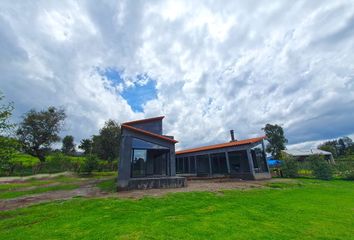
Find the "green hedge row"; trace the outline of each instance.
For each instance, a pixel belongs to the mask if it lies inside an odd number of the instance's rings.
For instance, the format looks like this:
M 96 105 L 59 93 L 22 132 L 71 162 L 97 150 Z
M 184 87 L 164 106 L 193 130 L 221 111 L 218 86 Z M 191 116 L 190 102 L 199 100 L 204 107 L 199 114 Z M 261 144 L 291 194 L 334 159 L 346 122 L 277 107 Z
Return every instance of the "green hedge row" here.
M 354 180 L 354 161 L 347 160 L 336 160 L 335 164 L 329 163 L 320 156 L 312 156 L 307 159 L 308 160 L 303 162 L 299 162 L 294 159 L 290 157 L 286 157 L 283 162 L 280 168 L 274 169 L 276 175 L 280 175 L 284 177 L 310 177 L 327 180 L 334 178 L 341 179 Z
M 46 157 L 46 161 L 42 163 L 39 160 L 39 159 L 27 154 L 19 153 L 12 158 L 11 163 L 11 168 L 6 171 L 0 171 L 0 176 L 22 176 L 35 174 L 42 173 L 53 173 L 67 171 L 73 171 L 79 173 L 89 173 L 92 171 L 113 171 L 117 170 L 117 166 L 118 164 L 117 160 L 110 162 L 103 160 L 98 159 L 96 156 L 71 156 L 65 155 L 61 153 L 53 153 Z

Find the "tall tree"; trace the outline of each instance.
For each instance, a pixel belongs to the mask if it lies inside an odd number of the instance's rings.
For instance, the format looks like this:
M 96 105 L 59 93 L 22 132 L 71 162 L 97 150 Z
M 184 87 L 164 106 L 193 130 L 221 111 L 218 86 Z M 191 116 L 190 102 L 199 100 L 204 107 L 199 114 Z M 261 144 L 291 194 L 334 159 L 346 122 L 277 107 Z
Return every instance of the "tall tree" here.
M 0 169 L 5 171 L 9 171 L 11 169 L 12 163 L 11 165 L 11 160 L 13 156 L 16 152 L 19 146 L 17 141 L 13 138 L 10 137 L 11 134 L 14 127 L 15 126 L 8 121 L 11 116 L 14 108 L 12 103 L 4 104 L 5 103 L 0 103 Z M 4 97 L 0 92 L 0 100 L 1 102 L 4 98 Z
M 80 145 L 77 147 L 83 150 L 86 155 L 91 153 L 92 151 L 92 140 L 90 139 L 83 139 L 80 141 Z
M 121 132 L 120 125 L 116 122 L 113 120 L 108 120 L 103 127 L 99 132 L 99 135 L 97 135 L 93 136 L 92 141 L 92 152 L 98 156 L 99 158 L 110 161 L 110 162 L 118 158 L 119 154 L 120 138 Z
M 46 110 L 39 111 L 31 110 L 24 115 L 17 132 L 19 139 L 23 145 L 25 151 L 33 156 L 38 157 L 42 163 L 45 161 L 45 154 L 50 148 L 51 144 L 59 141 L 60 139 L 59 135 L 58 135 L 62 128 L 66 115 L 63 109 L 58 109 L 54 107 L 50 107 Z
M 0 106 L 0 133 L 2 136 L 6 134 L 9 134 L 12 129 L 13 129 L 14 125 L 12 124 L 10 124 L 9 119 L 11 117 L 13 109 L 14 109 L 13 104 L 14 103 L 10 103 L 4 104 L 6 103 L 1 103 Z M 4 98 L 0 91 L 0 100 L 1 102 Z
M 266 124 L 264 128 L 261 129 L 265 132 L 265 134 L 269 143 L 266 147 L 267 152 L 272 154 L 272 156 L 278 159 L 280 158 L 281 154 L 281 150 L 285 150 L 285 144 L 289 141 L 284 137 L 284 132 L 282 127 L 276 124 L 274 125 L 270 124 Z
M 63 153 L 67 154 L 71 154 L 75 153 L 75 150 L 74 137 L 70 135 L 68 135 L 64 137 L 62 141 L 62 149 L 61 149 Z
M 336 140 L 332 140 L 334 141 L 327 141 L 319 145 L 317 148 L 324 151 L 331 152 L 334 157 L 336 157 L 338 152 L 337 148 L 337 144 L 338 145 Z

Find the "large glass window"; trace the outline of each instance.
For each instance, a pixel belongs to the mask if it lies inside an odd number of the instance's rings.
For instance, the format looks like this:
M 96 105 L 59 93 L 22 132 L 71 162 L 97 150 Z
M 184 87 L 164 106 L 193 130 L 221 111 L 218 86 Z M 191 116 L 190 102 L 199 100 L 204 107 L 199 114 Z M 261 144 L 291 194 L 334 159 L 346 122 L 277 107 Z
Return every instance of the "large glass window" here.
M 169 148 L 153 143 L 137 138 L 133 138 L 132 141 L 132 148 L 137 149 L 167 149 Z
M 225 153 L 216 153 L 211 155 L 212 173 L 215 174 L 225 174 L 228 172 L 226 160 L 226 157 Z
M 135 177 L 141 177 L 145 176 L 145 168 L 147 157 L 147 152 L 146 150 L 142 150 L 134 149 L 133 152 L 132 172 L 132 176 Z
M 137 138 L 133 138 L 132 143 L 133 148 L 132 161 L 132 169 L 131 173 L 132 177 L 142 177 L 158 175 L 167 175 L 167 171 L 169 155 L 169 148 L 153 143 L 142 140 Z
M 190 166 L 190 173 L 195 173 L 196 172 L 195 165 L 195 156 L 191 156 L 190 158 L 189 156 Z
M 195 157 L 193 156 L 189 157 L 177 157 L 176 160 L 176 173 L 179 174 L 184 174 L 195 173 Z
M 183 158 L 179 157 L 177 158 L 176 159 L 176 173 L 181 174 L 179 173 L 183 173 Z
M 189 173 L 189 158 L 188 157 L 184 157 L 183 160 L 183 173 Z
M 251 154 L 254 167 L 256 173 L 268 172 L 266 161 L 266 158 L 263 147 L 263 144 L 259 144 L 251 149 Z
M 207 155 L 198 155 L 197 157 L 196 155 L 197 169 L 197 173 L 200 174 L 209 174 L 209 156 Z
M 234 151 L 232 152 L 228 152 L 228 155 L 230 167 L 230 171 L 231 175 L 233 173 L 250 172 L 249 165 L 247 156 L 247 152 L 245 151 Z

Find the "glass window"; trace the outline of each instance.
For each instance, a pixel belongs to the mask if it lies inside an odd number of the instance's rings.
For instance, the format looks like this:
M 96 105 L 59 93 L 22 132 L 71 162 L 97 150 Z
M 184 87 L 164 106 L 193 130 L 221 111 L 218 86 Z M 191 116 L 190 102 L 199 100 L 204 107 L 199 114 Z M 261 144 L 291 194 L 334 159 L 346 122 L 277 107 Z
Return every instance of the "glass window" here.
M 166 175 L 167 166 L 167 162 L 168 154 L 166 151 L 156 150 L 152 150 L 150 149 L 146 151 L 148 151 L 147 160 L 147 166 L 149 170 L 148 172 L 147 170 L 147 175 Z
M 259 143 L 261 144 L 259 144 L 251 149 L 251 154 L 254 167 L 256 173 L 268 172 L 266 161 L 266 158 L 263 147 L 263 144 Z
M 192 156 L 190 158 L 189 156 L 190 166 L 190 173 L 195 173 L 196 172 L 195 169 L 195 158 L 196 157 Z
M 146 149 L 167 149 L 169 148 L 153 143 L 137 138 L 133 138 L 132 141 L 132 148 L 137 149 L 137 148 Z
M 177 158 L 176 159 L 176 173 L 181 174 L 179 173 L 183 173 L 183 158 L 179 157 Z
M 137 138 L 133 138 L 132 141 L 133 151 L 131 169 L 132 169 L 131 174 L 132 177 L 161 176 L 167 175 L 167 171 L 169 156 L 169 148 L 165 147 L 146 141 Z
M 141 177 L 145 176 L 145 171 L 146 159 L 147 151 L 145 150 L 134 149 L 133 152 L 132 172 L 132 176 L 135 177 Z
M 225 174 L 228 172 L 227 168 L 226 157 L 225 153 L 216 153 L 211 155 L 212 173 L 215 174 Z
M 200 174 L 209 174 L 209 156 L 207 155 L 198 155 L 197 157 L 196 155 L 197 169 L 197 173 Z
M 183 160 L 183 173 L 189 173 L 189 161 L 188 157 L 184 157 Z
M 231 175 L 233 173 L 248 172 L 250 171 L 249 166 L 248 160 L 247 153 L 246 151 L 234 151 L 232 152 L 228 152 L 228 155 L 230 167 L 230 171 Z

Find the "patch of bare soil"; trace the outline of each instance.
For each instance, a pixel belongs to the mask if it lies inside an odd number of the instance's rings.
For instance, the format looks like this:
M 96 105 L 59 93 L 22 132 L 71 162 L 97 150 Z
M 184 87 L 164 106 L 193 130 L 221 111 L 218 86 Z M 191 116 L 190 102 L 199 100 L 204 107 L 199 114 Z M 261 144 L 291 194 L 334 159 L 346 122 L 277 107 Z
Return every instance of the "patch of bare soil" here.
M 89 181 L 81 185 L 77 189 L 71 190 L 65 190 L 51 191 L 43 193 L 11 199 L 0 200 L 0 211 L 5 210 L 9 210 L 27 206 L 34 204 L 51 201 L 56 200 L 62 200 L 69 199 L 75 197 L 95 197 L 107 195 L 105 193 L 101 192 L 99 188 L 96 187 L 96 184 L 103 180 L 92 180 L 94 181 Z
M 145 196 L 154 196 L 156 197 L 164 195 L 168 193 L 180 192 L 184 192 L 205 191 L 214 192 L 217 194 L 222 194 L 221 191 L 226 190 L 238 189 L 243 190 L 257 188 L 264 188 L 267 183 L 272 182 L 281 182 L 294 181 L 289 179 L 280 179 L 258 180 L 254 181 L 254 180 L 249 181 L 244 180 L 222 179 L 210 179 L 208 180 L 189 180 L 186 187 L 182 188 L 153 189 L 141 190 L 134 190 L 118 192 L 112 196 L 116 196 L 120 198 L 128 198 L 137 199 L 141 198 Z
M 105 179 L 101 179 L 99 180 L 92 180 L 84 183 L 76 189 L 72 190 L 66 190 L 54 191 L 28 196 L 21 197 L 13 199 L 0 200 L 0 210 L 9 210 L 49 201 L 70 199 L 76 197 L 115 197 L 122 198 L 139 199 L 145 196 L 151 196 L 158 197 L 169 193 L 182 192 L 207 191 L 222 195 L 222 190 L 242 189 L 243 190 L 255 188 L 263 188 L 268 182 L 277 182 L 292 181 L 294 180 L 282 179 L 275 179 L 254 181 L 250 181 L 227 179 L 189 180 L 186 187 L 182 188 L 153 189 L 124 191 L 116 193 L 109 193 L 103 192 L 98 188 L 96 187 L 97 183 Z

